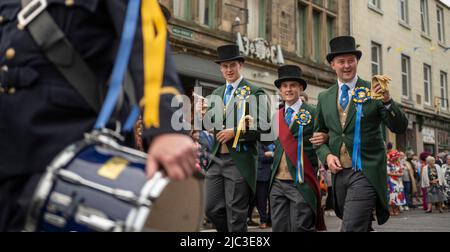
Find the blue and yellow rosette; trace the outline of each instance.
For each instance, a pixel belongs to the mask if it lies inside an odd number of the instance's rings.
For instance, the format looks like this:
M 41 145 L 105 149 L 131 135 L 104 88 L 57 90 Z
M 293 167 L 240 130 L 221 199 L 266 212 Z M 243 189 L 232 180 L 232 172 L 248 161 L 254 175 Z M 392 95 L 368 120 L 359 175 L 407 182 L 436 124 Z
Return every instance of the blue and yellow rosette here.
M 362 171 L 361 147 L 361 124 L 362 112 L 363 104 L 371 100 L 371 92 L 369 88 L 365 87 L 357 87 L 353 92 L 352 97 L 353 95 L 353 100 L 357 107 L 356 123 L 355 126 L 354 141 L 352 159 L 352 168 L 356 171 Z
M 297 165 L 296 174 L 296 178 L 295 183 L 298 184 L 303 184 L 305 180 L 304 179 L 304 164 L 303 137 L 303 127 L 309 125 L 312 121 L 312 116 L 310 112 L 304 109 L 302 109 L 294 116 L 294 120 L 298 125 L 299 123 L 298 140 Z
M 238 142 L 241 135 L 246 130 L 245 123 L 246 119 L 251 117 L 245 115 L 246 111 L 246 100 L 250 97 L 251 93 L 251 88 L 245 85 L 236 90 L 235 95 L 235 96 L 239 102 L 237 106 L 238 110 L 238 113 L 239 123 L 234 141 L 233 146 L 233 148 L 237 150 L 235 151 L 240 151 L 240 146 Z M 244 150 L 246 150 L 246 146 L 244 144 Z

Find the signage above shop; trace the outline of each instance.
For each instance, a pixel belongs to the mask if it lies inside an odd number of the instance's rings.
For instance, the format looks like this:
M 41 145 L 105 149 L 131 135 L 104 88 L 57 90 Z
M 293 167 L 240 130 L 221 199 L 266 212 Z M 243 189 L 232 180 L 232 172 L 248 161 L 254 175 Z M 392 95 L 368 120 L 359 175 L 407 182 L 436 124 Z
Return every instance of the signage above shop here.
M 424 127 L 422 131 L 423 138 L 423 142 L 426 143 L 431 144 L 435 144 L 435 129 L 427 127 Z
M 248 57 L 257 59 L 271 64 L 280 65 L 284 64 L 284 59 L 282 49 L 280 45 L 271 45 L 268 41 L 261 38 L 256 38 L 258 39 L 251 40 L 247 37 L 243 36 L 239 33 L 237 33 L 237 43 L 239 46 L 240 50 L 243 54 Z
M 177 26 L 172 26 L 171 30 L 173 35 L 185 38 L 192 39 L 193 39 L 194 35 L 194 32 L 190 30 Z

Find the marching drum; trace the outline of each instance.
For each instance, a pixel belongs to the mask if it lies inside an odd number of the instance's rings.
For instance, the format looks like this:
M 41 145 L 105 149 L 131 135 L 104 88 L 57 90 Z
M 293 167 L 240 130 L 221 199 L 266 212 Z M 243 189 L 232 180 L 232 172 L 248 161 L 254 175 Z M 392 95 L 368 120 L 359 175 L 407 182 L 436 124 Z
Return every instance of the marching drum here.
M 145 173 L 146 154 L 120 145 L 111 134 L 97 131 L 86 135 L 85 139 L 68 147 L 52 161 L 37 188 L 32 202 L 25 229 L 27 231 L 62 232 L 107 232 L 111 231 L 120 232 L 158 231 L 176 232 L 199 231 L 203 216 L 203 187 L 200 178 L 193 177 L 180 182 L 173 182 L 166 178 L 162 172 L 157 172 L 153 178 L 148 180 Z

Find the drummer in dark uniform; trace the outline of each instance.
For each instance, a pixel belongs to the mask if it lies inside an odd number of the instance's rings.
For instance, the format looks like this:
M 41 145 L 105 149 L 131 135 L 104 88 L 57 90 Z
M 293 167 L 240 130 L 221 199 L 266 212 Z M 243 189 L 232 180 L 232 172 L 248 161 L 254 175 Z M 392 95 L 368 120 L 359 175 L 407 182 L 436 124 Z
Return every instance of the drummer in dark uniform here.
M 0 0 L 0 200 L 0 231 L 18 231 L 23 229 L 28 205 L 39 180 L 46 167 L 57 154 L 69 145 L 82 139 L 84 133 L 92 129 L 98 113 L 84 97 L 76 90 L 45 53 L 63 40 L 56 40 L 55 44 L 42 48 L 37 45 L 28 27 L 19 26 L 17 15 L 22 9 L 22 2 L 32 2 L 36 16 L 32 22 L 42 15 L 37 11 L 41 7 L 53 19 L 66 38 L 94 74 L 96 81 L 95 89 L 101 94 L 106 90 L 107 82 L 110 77 L 122 29 L 128 1 L 124 0 L 100 0 L 78 1 L 56 0 Z M 169 107 L 173 94 L 161 94 L 159 108 L 159 127 L 146 128 L 143 134 L 144 138 L 151 143 L 148 153 L 147 170 L 150 176 L 160 166 L 165 168 L 170 178 L 179 180 L 185 178 L 194 171 L 196 153 L 194 144 L 188 136 L 176 133 L 170 125 L 172 115 L 176 108 Z M 129 71 L 133 80 L 137 102 L 143 97 L 143 53 L 142 30 L 138 27 L 129 65 Z M 182 88 L 170 57 L 170 50 L 167 45 L 163 87 L 171 86 L 181 93 Z M 63 51 L 55 57 L 60 59 L 61 64 L 72 64 L 73 54 Z M 53 33 L 44 35 L 52 38 Z

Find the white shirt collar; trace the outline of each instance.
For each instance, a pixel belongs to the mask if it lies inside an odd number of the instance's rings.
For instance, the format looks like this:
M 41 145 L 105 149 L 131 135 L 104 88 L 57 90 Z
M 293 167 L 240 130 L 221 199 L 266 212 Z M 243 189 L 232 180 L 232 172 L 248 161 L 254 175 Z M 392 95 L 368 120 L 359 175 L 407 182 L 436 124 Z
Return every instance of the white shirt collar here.
M 349 83 L 345 83 L 341 82 L 342 81 L 338 78 L 339 91 L 340 89 L 341 91 L 342 86 L 345 84 L 349 86 L 350 90 L 353 90 L 356 86 L 358 79 L 358 75 L 355 75 L 354 79 Z
M 234 86 L 233 87 L 233 90 L 237 89 L 237 88 L 243 79 L 243 77 L 242 75 L 239 79 L 232 83 L 228 83 L 228 80 L 227 82 L 227 86 L 230 85 Z
M 295 114 L 298 113 L 303 103 L 301 99 L 299 99 L 296 103 L 290 106 L 289 107 L 286 103 L 285 110 L 286 113 L 288 109 L 288 108 L 292 108 L 293 109 Z

